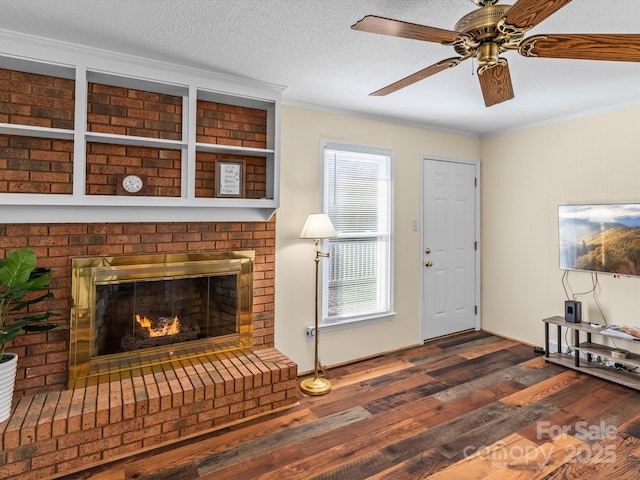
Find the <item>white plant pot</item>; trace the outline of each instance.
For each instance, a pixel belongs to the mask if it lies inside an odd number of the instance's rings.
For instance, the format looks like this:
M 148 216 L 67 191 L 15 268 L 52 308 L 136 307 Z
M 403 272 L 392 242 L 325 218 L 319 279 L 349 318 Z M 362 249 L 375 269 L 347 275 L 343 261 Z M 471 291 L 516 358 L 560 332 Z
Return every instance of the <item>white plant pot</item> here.
M 18 355 L 14 353 L 4 353 L 0 367 L 0 422 L 3 422 L 9 418 L 11 413 L 12 404 L 17 366 Z

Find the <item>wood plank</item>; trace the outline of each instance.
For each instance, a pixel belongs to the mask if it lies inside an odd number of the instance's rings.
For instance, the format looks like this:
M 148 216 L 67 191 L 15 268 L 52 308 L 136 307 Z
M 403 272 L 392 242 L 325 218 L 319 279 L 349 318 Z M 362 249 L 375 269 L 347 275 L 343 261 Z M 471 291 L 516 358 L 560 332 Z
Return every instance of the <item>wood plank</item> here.
M 588 394 L 585 401 L 576 401 L 568 403 L 563 409 L 574 413 L 587 420 L 595 418 L 604 409 L 609 407 L 614 402 L 621 398 L 622 394 L 626 395 L 632 392 L 627 389 L 618 385 L 610 385 L 606 382 L 601 382 L 597 381 L 597 388 L 593 388 Z M 596 380 L 589 377 L 589 380 Z
M 368 381 L 372 379 L 391 374 L 404 370 L 413 366 L 413 365 L 406 361 L 401 359 L 393 359 L 393 361 L 382 364 L 374 365 L 362 370 L 337 377 L 333 377 L 329 372 L 327 375 L 331 382 L 334 389 L 354 384 Z
M 462 455 L 464 450 L 471 446 L 487 445 L 487 442 L 492 443 L 531 422 L 549 415 L 552 409 L 549 405 L 538 404 L 518 409 L 513 408 L 499 401 L 496 401 L 487 405 L 474 409 L 445 422 L 439 422 L 427 430 L 401 441 L 391 443 L 381 449 L 392 455 L 395 462 L 402 462 L 426 449 L 435 448 L 447 458 L 452 459 Z
M 549 363 L 545 361 L 544 356 L 540 355 L 523 363 L 522 361 L 521 365 L 526 367 L 529 368 L 544 368 Z
M 493 473 L 498 468 L 504 468 L 504 463 L 513 458 L 514 454 L 533 450 L 538 446 L 527 439 L 516 434 L 512 434 L 484 448 L 475 448 L 469 451 L 468 455 L 464 455 L 463 459 L 453 465 L 438 472 L 429 477 L 430 480 L 456 480 L 466 478 L 486 478 Z
M 483 335 L 474 335 L 465 334 L 442 340 L 436 341 L 426 344 L 422 347 L 415 347 L 406 351 L 401 357 L 416 365 L 423 363 L 430 363 L 435 360 L 445 357 L 449 357 L 472 350 L 480 346 L 495 343 L 501 340 L 499 337 Z
M 162 471 L 154 470 L 144 473 L 134 469 L 125 469 L 125 480 L 192 480 L 198 477 L 198 472 L 196 466 L 192 463 L 187 463 L 187 464 L 168 467 L 163 468 Z
M 585 444 L 581 447 L 565 449 L 565 458 L 561 465 L 545 477 L 545 480 L 581 480 L 585 479 L 604 480 L 638 480 L 640 470 L 640 440 L 622 435 L 615 435 L 591 445 Z
M 575 431 L 575 426 L 582 418 L 572 413 L 561 410 L 557 410 L 550 415 L 539 420 L 533 423 L 528 424 L 516 433 L 526 438 L 532 442 L 540 445 L 551 440 L 551 433 L 555 433 L 557 429 L 565 427 L 571 431 Z
M 374 475 L 367 477 L 367 480 L 413 480 L 417 478 L 426 478 L 445 468 L 451 464 L 451 462 L 434 449 L 430 449 L 418 454 L 402 463 L 393 466 Z
M 540 402 L 517 409 L 509 413 L 505 413 L 494 417 L 494 411 L 484 412 L 479 409 L 473 413 L 484 413 L 478 417 L 479 422 L 461 422 L 457 434 L 446 441 L 441 437 L 438 450 L 448 458 L 460 459 L 468 446 L 483 446 L 507 436 L 512 432 L 517 431 L 531 422 L 547 417 L 553 410 L 554 406 Z M 496 404 L 505 405 L 498 401 L 488 406 L 490 407 Z
M 513 406 L 522 407 L 539 401 L 555 393 L 579 382 L 580 378 L 572 371 L 567 371 L 560 374 L 531 386 L 502 399 L 502 402 Z
M 421 371 L 413 368 L 405 371 L 403 375 L 388 375 L 378 378 L 379 381 L 360 384 L 354 384 L 341 388 L 335 389 L 327 396 L 306 398 L 307 403 L 314 413 L 320 417 L 338 412 L 354 405 L 354 398 L 358 398 L 360 404 L 371 402 L 389 395 L 417 388 L 425 395 L 427 391 L 431 393 L 446 389 L 450 386 L 437 381 Z
M 474 343 L 478 340 L 483 340 L 495 342 L 500 340 L 500 338 L 482 331 L 470 331 L 459 334 L 450 335 L 430 340 L 424 343 L 427 345 L 430 343 L 436 344 L 440 349 L 445 349 L 461 345 L 469 345 Z
M 465 352 L 458 354 L 462 357 L 466 359 L 471 359 L 475 358 L 504 349 L 518 345 L 516 341 L 506 340 L 503 340 L 479 347 L 470 351 Z
M 396 417 L 390 420 L 378 415 L 362 421 L 354 428 L 348 427 L 334 431 L 322 441 L 312 438 L 296 445 L 296 449 L 302 456 L 292 461 L 289 448 L 271 452 L 267 456 L 266 461 L 274 464 L 278 462 L 274 459 L 279 458 L 281 466 L 255 478 L 301 478 L 305 475 L 309 478 L 350 478 L 365 477 L 392 466 L 393 462 L 379 450 L 378 438 L 406 438 L 421 428 L 420 424 L 409 418 L 400 420 Z M 247 478 L 250 470 L 231 469 L 219 473 L 232 478 Z M 352 441 L 345 443 L 336 440 L 345 436 L 347 428 L 354 435 Z
M 640 415 L 636 414 L 636 415 L 632 417 L 619 428 L 619 432 L 623 434 L 635 437 L 640 439 Z
M 530 386 L 547 379 L 565 370 L 558 368 L 536 369 L 523 368 L 522 363 L 496 371 L 440 392 L 432 394 L 437 398 L 444 402 L 452 401 L 465 396 L 471 391 L 480 390 L 490 385 L 508 381 L 515 381 L 523 387 Z
M 572 451 L 579 451 L 585 444 L 570 435 L 561 435 L 544 444 L 523 452 L 519 450 L 511 450 L 503 462 L 496 464 L 496 468 L 484 478 L 488 480 L 502 480 L 506 478 L 513 480 L 529 480 L 542 479 L 566 462 L 568 453 Z
M 512 348 L 507 350 L 501 350 L 479 357 L 470 360 L 466 360 L 442 369 L 435 370 L 427 369 L 427 373 L 442 382 L 448 383 L 452 385 L 456 385 L 464 383 L 485 375 L 491 372 L 510 367 L 515 363 L 519 363 L 531 358 L 531 354 L 528 349 L 516 353 Z
M 283 445 L 292 444 L 306 438 L 313 438 L 352 423 L 368 418 L 371 415 L 359 406 L 343 412 L 319 419 L 315 422 L 303 425 L 256 440 L 248 444 L 244 444 L 234 448 L 197 460 L 196 465 L 201 476 L 220 470 L 230 465 L 234 465 L 242 461 L 245 462 L 251 459 L 272 451 L 276 448 L 282 448 Z
M 156 451 L 158 455 L 150 456 L 143 455 L 139 458 L 130 460 L 131 466 L 128 471 L 133 472 L 151 472 L 159 468 L 158 456 L 162 455 L 162 465 L 172 468 L 187 463 L 252 442 L 287 430 L 298 426 L 312 423 L 318 419 L 311 411 L 305 408 L 297 408 L 251 421 L 197 438 L 198 441 L 188 440 L 183 443 L 172 445 Z

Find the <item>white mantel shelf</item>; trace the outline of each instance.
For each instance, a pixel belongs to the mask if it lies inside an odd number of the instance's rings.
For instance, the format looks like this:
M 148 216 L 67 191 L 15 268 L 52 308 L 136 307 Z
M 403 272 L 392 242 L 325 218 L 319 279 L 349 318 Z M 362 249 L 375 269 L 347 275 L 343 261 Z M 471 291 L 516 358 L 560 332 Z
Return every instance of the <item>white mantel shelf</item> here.
M 204 206 L 200 207 L 188 206 L 159 206 L 123 205 L 119 206 L 101 205 L 0 205 L 0 215 L 3 224 L 76 223 L 95 223 L 170 222 L 259 222 L 268 221 L 275 212 L 277 208 L 251 206 L 247 207 L 227 206 Z

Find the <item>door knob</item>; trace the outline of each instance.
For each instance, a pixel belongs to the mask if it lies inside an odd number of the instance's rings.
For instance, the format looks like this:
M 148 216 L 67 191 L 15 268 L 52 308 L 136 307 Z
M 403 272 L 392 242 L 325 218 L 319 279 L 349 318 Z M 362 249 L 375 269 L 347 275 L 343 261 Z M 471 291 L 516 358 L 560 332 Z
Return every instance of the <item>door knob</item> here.
M 425 254 L 430 254 L 431 252 L 430 248 L 427 247 L 425 250 Z
M 432 267 L 433 263 L 431 261 L 427 261 L 426 263 L 425 261 L 425 267 Z

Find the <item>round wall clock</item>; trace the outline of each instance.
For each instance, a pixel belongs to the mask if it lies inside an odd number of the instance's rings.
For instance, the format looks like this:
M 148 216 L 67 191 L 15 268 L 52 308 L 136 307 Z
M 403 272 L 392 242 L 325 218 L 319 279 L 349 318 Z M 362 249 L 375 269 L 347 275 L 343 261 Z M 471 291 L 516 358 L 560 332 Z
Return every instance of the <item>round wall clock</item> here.
M 131 174 L 125 176 L 122 180 L 122 186 L 125 191 L 129 193 L 137 193 L 141 191 L 144 186 L 144 181 L 140 176 Z

